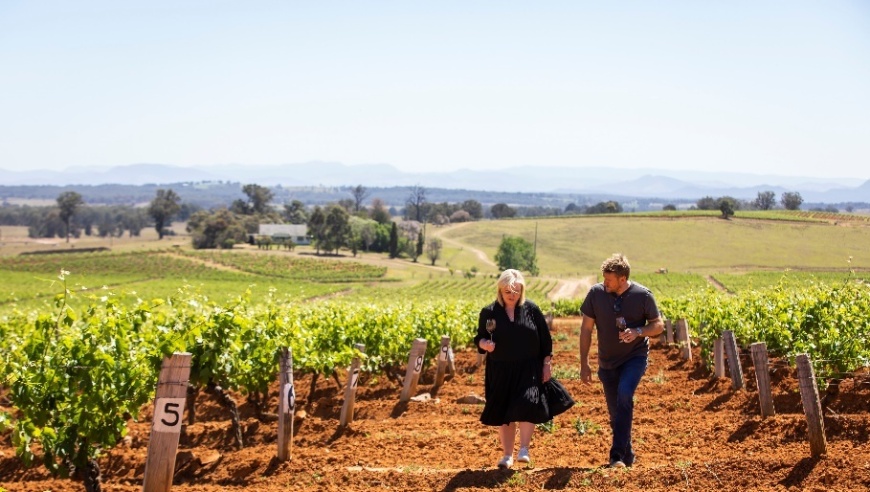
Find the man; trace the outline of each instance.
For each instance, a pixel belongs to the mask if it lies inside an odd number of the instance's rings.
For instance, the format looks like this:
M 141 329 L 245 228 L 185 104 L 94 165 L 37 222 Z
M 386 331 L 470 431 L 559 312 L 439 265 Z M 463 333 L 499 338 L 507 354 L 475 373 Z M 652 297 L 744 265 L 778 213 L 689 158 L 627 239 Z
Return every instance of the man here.
M 588 359 L 592 338 L 593 327 L 597 328 L 599 365 L 598 376 L 602 383 L 607 404 L 613 436 L 609 457 L 610 467 L 620 468 L 633 465 L 635 458 L 631 442 L 634 393 L 647 367 L 649 350 L 649 338 L 661 335 L 663 324 L 653 294 L 642 285 L 629 281 L 630 267 L 628 260 L 621 254 L 616 253 L 602 263 L 601 270 L 604 280 L 591 288 L 580 309 L 582 316 L 580 336 L 580 369 L 581 381 L 585 384 L 591 383 L 591 370 Z

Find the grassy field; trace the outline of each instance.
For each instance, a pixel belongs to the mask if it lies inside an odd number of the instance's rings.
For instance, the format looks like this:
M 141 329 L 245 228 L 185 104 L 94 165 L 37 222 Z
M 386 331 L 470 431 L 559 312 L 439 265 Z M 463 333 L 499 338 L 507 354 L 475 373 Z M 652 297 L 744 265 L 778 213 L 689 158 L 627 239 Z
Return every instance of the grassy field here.
M 493 258 L 503 235 L 516 235 L 535 243 L 542 275 L 529 279 L 529 297 L 542 303 L 561 281 L 597 279 L 600 262 L 614 252 L 625 252 L 633 265 L 633 279 L 652 289 L 660 297 L 674 296 L 687 291 L 716 286 L 733 292 L 772 285 L 844 280 L 855 270 L 854 278 L 870 278 L 870 223 L 864 220 L 824 219 L 781 212 L 779 219 L 739 217 L 726 221 L 706 213 L 684 213 L 672 214 L 631 214 L 472 222 L 430 229 L 430 234 L 443 238 L 444 250 L 434 266 L 424 257 L 417 264 L 406 259 L 389 259 L 383 254 L 363 253 L 358 256 L 318 257 L 310 247 L 299 246 L 295 251 L 260 250 L 246 245 L 222 252 L 193 252 L 181 226 L 176 227 L 178 235 L 160 241 L 147 229 L 140 238 L 82 238 L 70 241 L 27 239 L 25 228 L 0 228 L 0 281 L 5 286 L 0 296 L 0 310 L 41 306 L 64 289 L 57 277 L 62 269 L 70 272 L 65 286 L 76 293 L 97 295 L 104 290 L 144 298 L 173 296 L 181 288 L 198 291 L 219 302 L 250 291 L 254 300 L 271 292 L 301 301 L 338 296 L 365 302 L 387 299 L 440 298 L 457 297 L 490 300 L 498 271 Z M 92 247 L 107 247 L 111 252 L 20 255 L 28 251 L 71 251 Z M 321 262 L 338 265 L 309 274 Z M 655 273 L 666 267 L 668 274 Z
M 784 270 L 847 271 L 850 266 L 864 270 L 870 268 L 870 228 L 863 222 L 836 225 L 826 222 L 767 220 L 736 218 L 729 220 L 706 216 L 611 216 L 605 217 L 578 216 L 568 218 L 486 221 L 457 225 L 440 232 L 446 238 L 478 248 L 490 257 L 494 256 L 503 235 L 518 236 L 536 244 L 541 274 L 545 276 L 583 276 L 597 273 L 602 260 L 615 252 L 623 252 L 630 260 L 635 273 L 652 273 L 664 267 L 673 273 L 732 273 L 760 270 Z M 493 269 L 478 261 L 478 269 Z

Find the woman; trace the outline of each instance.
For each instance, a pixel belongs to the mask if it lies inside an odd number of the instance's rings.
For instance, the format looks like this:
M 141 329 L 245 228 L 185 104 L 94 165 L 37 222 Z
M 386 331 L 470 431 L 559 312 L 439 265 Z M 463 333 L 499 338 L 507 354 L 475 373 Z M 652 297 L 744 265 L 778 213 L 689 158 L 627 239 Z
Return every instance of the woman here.
M 481 310 L 477 335 L 473 338 L 481 354 L 487 353 L 485 376 L 485 393 L 486 401 L 480 420 L 484 425 L 499 426 L 499 435 L 503 450 L 503 456 L 498 463 L 498 468 L 510 468 L 513 464 L 513 452 L 516 429 L 520 430 L 520 445 L 516 461 L 530 463 L 529 447 L 535 425 L 551 420 L 546 402 L 541 393 L 541 384 L 551 378 L 552 339 L 544 315 L 537 305 L 525 299 L 525 283 L 521 272 L 510 268 L 501 274 L 497 284 L 497 301 Z

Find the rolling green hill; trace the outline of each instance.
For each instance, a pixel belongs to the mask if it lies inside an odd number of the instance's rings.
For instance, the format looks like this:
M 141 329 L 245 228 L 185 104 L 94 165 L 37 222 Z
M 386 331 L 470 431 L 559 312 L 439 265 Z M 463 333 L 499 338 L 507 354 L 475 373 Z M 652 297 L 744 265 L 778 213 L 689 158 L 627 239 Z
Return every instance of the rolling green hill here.
M 727 220 L 706 216 L 687 216 L 671 217 L 663 215 L 618 216 L 581 216 L 539 219 L 487 221 L 459 224 L 440 232 L 446 239 L 479 249 L 492 259 L 504 234 L 518 236 L 535 243 L 542 276 L 583 276 L 596 274 L 603 259 L 615 252 L 622 252 L 629 258 L 634 272 L 651 273 L 663 268 L 676 272 L 705 274 L 762 270 L 835 271 L 847 272 L 849 266 L 861 270 L 870 269 L 870 228 L 864 221 L 843 223 L 747 219 L 738 217 Z M 477 261 L 476 266 L 483 271 L 495 269 Z M 466 257 L 462 262 L 474 264 L 474 258 Z

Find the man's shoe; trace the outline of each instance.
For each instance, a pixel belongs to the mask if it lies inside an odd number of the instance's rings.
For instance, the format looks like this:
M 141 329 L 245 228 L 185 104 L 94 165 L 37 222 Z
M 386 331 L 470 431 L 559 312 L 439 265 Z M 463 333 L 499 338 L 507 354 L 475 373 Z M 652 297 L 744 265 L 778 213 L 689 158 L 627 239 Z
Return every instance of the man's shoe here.
M 512 467 L 514 461 L 512 456 L 508 455 L 506 455 L 498 462 L 497 467 L 503 469 L 508 469 Z
M 619 460 L 615 460 L 610 463 L 610 468 L 626 468 L 626 464 L 623 461 Z
M 529 463 L 531 462 L 531 457 L 530 459 L 529 451 L 527 447 L 521 447 L 517 455 L 517 460 L 518 462 Z

